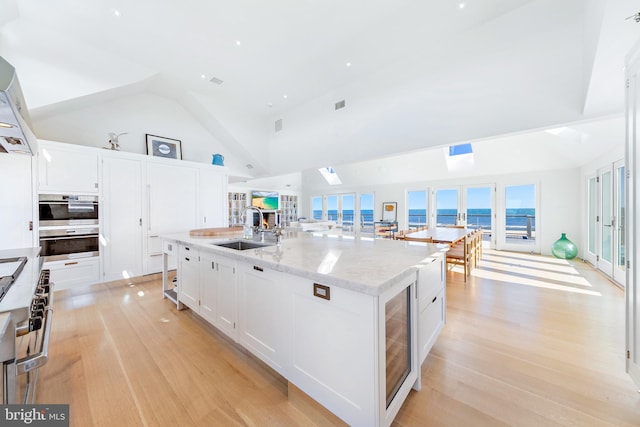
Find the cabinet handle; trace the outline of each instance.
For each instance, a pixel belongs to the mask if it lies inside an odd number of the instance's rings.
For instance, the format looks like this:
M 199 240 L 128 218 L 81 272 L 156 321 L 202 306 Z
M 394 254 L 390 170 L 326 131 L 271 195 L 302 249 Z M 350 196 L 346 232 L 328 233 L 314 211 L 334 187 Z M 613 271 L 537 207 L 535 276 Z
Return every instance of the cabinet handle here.
M 253 266 L 253 269 L 257 271 L 263 272 L 263 268 L 257 266 Z
M 437 296 L 433 298 L 432 303 L 433 303 L 437 300 Z
M 75 265 L 79 263 L 76 261 L 74 262 L 67 262 L 63 265 L 66 265 L 64 266 Z
M 187 257 L 185 257 L 186 262 L 187 261 L 189 261 L 191 260 Z
M 185 250 L 189 251 L 191 249 L 188 247 L 184 247 Z

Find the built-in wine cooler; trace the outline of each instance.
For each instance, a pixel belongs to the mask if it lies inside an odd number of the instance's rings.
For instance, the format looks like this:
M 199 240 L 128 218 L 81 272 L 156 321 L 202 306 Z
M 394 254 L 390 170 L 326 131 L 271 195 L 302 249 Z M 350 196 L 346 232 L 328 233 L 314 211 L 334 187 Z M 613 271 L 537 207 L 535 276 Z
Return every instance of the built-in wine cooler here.
M 412 362 L 411 357 L 411 331 L 410 327 L 411 287 L 408 287 L 387 302 L 385 306 L 386 360 L 386 407 L 388 408 L 397 393 L 405 381 L 411 371 Z

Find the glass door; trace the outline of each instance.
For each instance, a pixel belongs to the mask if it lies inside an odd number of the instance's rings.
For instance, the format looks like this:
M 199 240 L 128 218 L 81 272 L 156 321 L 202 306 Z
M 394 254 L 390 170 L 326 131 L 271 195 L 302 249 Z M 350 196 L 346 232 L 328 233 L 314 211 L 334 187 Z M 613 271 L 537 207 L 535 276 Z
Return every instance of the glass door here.
M 411 191 L 407 191 L 407 229 L 416 229 L 428 225 L 427 214 L 428 210 L 427 199 L 427 190 L 413 190 Z
M 492 247 L 495 234 L 493 229 L 494 225 L 495 208 L 494 204 L 495 184 L 481 186 L 470 186 L 464 187 L 462 205 L 467 228 L 475 230 L 482 227 L 483 233 L 483 247 Z
M 326 218 L 331 221 L 335 221 L 337 225 L 341 227 L 346 231 L 353 231 L 355 207 L 355 196 L 352 192 L 347 194 L 335 194 L 326 196 Z
M 459 206 L 459 188 L 447 188 L 445 189 L 436 189 L 434 192 L 435 204 L 435 226 L 439 227 L 443 227 L 465 223 L 466 214 L 460 213 Z
M 323 199 L 322 196 L 314 196 L 311 198 L 311 202 L 312 210 L 311 214 L 312 219 L 317 220 L 319 221 L 324 219 Z
M 519 251 L 539 251 L 539 243 L 537 237 L 537 197 L 535 184 L 527 184 L 523 185 L 515 185 L 505 186 L 505 208 L 503 218 L 500 241 L 504 245 L 504 249 Z
M 360 207 L 359 214 L 360 232 L 374 235 L 373 234 L 374 228 L 374 193 L 366 193 L 360 195 Z
M 597 258 L 598 250 L 597 246 L 598 238 L 598 226 L 599 222 L 598 207 L 598 179 L 596 176 L 588 177 L 587 192 L 588 190 L 588 217 L 587 236 L 588 240 L 587 245 L 587 251 L 585 257 L 585 259 L 593 265 L 597 265 Z
M 613 227 L 614 238 L 613 241 L 614 247 L 613 254 L 614 266 L 613 274 L 614 280 L 624 286 L 626 281 L 626 271 L 625 267 L 626 263 L 625 254 L 625 187 L 625 168 L 624 161 L 620 160 L 614 164 L 614 209 L 615 215 Z
M 613 229 L 614 225 L 612 172 L 610 167 L 599 171 L 601 195 L 600 199 L 601 203 L 600 210 L 600 239 L 599 246 L 600 252 L 597 264 L 597 268 L 610 276 L 612 275 L 613 249 Z

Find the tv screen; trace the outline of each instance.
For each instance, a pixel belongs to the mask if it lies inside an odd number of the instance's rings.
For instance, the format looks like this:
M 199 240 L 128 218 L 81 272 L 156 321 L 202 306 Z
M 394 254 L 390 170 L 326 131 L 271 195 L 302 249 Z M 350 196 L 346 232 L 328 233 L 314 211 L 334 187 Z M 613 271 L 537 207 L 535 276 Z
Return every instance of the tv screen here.
M 252 206 L 256 206 L 263 209 L 272 210 L 278 209 L 278 200 L 279 200 L 277 192 L 259 191 L 252 191 Z

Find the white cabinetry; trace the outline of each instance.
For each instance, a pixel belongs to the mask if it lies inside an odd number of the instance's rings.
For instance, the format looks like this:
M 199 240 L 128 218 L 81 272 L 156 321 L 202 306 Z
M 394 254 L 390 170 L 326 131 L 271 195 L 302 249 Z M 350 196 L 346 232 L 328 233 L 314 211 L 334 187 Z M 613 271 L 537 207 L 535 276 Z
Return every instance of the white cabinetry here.
M 200 277 L 199 270 L 199 253 L 198 249 L 188 246 L 181 245 L 178 249 L 178 278 L 179 298 L 181 302 L 196 312 L 199 312 Z
M 281 374 L 285 375 L 285 365 L 286 317 L 285 313 L 286 305 L 285 284 L 289 277 L 281 273 L 250 264 L 240 263 L 238 267 L 238 285 L 239 293 L 238 297 L 239 315 L 238 341 L 255 355 Z
M 144 243 L 144 274 L 159 273 L 162 269 L 162 241 L 158 235 L 198 228 L 198 169 L 193 166 L 182 165 L 176 161 L 172 161 L 173 164 L 166 162 L 148 162 L 147 167 L 146 192 L 146 225 L 144 229 L 145 238 Z
M 200 211 L 199 226 L 205 228 L 218 227 L 222 227 L 227 225 L 226 211 L 228 206 L 225 205 L 228 178 L 226 173 L 220 171 L 218 166 L 206 165 L 200 168 L 199 185 L 199 203 Z
M 38 172 L 38 193 L 81 194 L 98 194 L 98 151 L 94 148 L 40 141 L 38 160 L 39 167 Z
M 419 270 L 418 285 L 418 329 L 419 363 L 422 364 L 436 340 L 438 335 L 444 326 L 445 320 L 446 289 L 445 284 L 446 279 L 444 257 L 433 258 L 433 261 Z
M 179 245 L 178 250 L 178 300 L 193 310 L 210 323 L 235 340 L 237 339 L 237 290 L 235 268 L 235 262 L 207 251 L 187 245 Z
M 33 225 L 36 220 L 34 213 L 35 201 L 33 195 L 32 166 L 32 156 L 15 154 L 0 154 L 0 172 L 4 182 L 0 187 L 0 220 L 2 224 L 2 229 L 0 241 L 0 249 L 10 249 L 31 247 L 35 245 L 34 238 Z
M 63 260 L 46 262 L 43 267 L 50 270 L 50 279 L 55 285 L 55 291 L 68 289 L 79 286 L 84 286 L 94 284 L 99 281 L 100 261 L 98 257 L 80 258 L 76 260 Z
M 325 291 L 326 300 L 322 295 L 323 291 L 316 290 L 317 283 L 297 277 L 287 283 L 288 319 L 286 323 L 290 340 L 288 349 L 291 361 L 287 378 L 307 394 L 351 425 L 374 425 L 377 413 L 378 389 L 376 355 L 378 350 L 377 319 L 378 301 L 374 297 L 333 286 Z
M 142 162 L 136 158 L 110 157 L 104 157 L 102 161 L 102 230 L 101 253 L 103 260 L 103 279 L 108 281 L 143 275 L 142 263 Z

